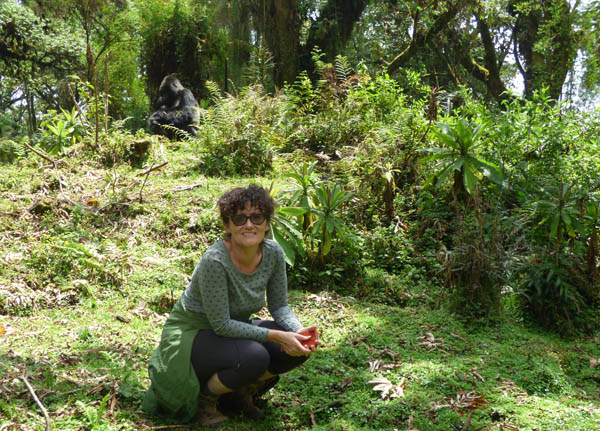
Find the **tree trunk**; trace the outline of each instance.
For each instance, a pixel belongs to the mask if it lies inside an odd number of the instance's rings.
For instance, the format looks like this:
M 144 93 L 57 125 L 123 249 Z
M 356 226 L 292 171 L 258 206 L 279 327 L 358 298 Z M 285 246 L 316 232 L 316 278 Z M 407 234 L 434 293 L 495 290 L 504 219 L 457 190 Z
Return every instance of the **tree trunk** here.
M 305 53 L 310 55 L 310 51 L 317 45 L 325 55 L 324 60 L 328 62 L 332 62 L 351 36 L 354 24 L 359 20 L 368 2 L 364 0 L 329 0 L 325 6 L 320 11 L 318 20 L 311 26 L 306 46 Z
M 228 62 L 229 67 L 227 73 L 231 81 L 235 83 L 242 83 L 245 77 L 244 72 L 250 59 L 251 33 L 250 9 L 247 2 L 237 1 L 231 3 L 230 21 L 227 23 L 230 29 L 232 44 Z M 224 21 L 229 18 L 223 18 Z M 227 89 L 227 82 L 225 87 Z
M 275 64 L 274 73 L 274 82 L 277 87 L 282 87 L 286 82 L 291 84 L 295 81 L 300 43 L 300 20 L 296 0 L 261 0 L 257 10 L 258 24 L 273 58 Z
M 559 100 L 562 92 L 562 88 L 576 55 L 577 47 L 576 43 L 577 35 L 573 28 L 573 19 L 569 4 L 566 0 L 544 0 L 539 7 L 530 7 L 516 14 L 517 18 L 514 30 L 518 52 L 514 55 L 521 56 L 525 86 L 524 91 L 526 97 L 530 97 L 534 91 L 547 87 L 549 92 L 549 97 L 554 100 Z M 523 1 L 517 0 L 510 6 L 514 8 Z

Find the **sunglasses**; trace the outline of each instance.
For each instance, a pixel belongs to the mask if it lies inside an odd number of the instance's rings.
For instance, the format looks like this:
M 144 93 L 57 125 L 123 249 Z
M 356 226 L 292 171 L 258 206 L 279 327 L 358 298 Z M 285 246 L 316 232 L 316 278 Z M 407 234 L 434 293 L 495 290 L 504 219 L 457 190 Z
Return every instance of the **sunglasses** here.
M 254 213 L 256 214 L 248 215 L 240 214 L 232 215 L 230 218 L 234 225 L 238 226 L 242 226 L 246 224 L 248 219 L 252 220 L 250 221 L 255 225 L 259 225 L 264 222 L 266 218 L 264 214 L 260 213 Z

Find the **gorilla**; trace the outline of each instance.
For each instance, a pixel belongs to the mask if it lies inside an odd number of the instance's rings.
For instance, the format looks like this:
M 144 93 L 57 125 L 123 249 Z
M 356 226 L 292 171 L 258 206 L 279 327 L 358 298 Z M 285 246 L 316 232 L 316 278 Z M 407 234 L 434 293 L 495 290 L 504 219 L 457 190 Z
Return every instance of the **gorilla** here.
M 192 93 L 189 89 L 184 88 L 178 79 L 171 75 L 166 75 L 162 81 L 159 88 L 159 95 L 156 105 L 156 110 L 148 119 L 149 126 L 152 134 L 160 134 L 172 138 L 176 136 L 176 132 L 168 128 L 162 126 L 169 125 L 188 133 L 193 136 L 197 136 L 197 130 L 199 119 L 199 111 L 198 104 Z

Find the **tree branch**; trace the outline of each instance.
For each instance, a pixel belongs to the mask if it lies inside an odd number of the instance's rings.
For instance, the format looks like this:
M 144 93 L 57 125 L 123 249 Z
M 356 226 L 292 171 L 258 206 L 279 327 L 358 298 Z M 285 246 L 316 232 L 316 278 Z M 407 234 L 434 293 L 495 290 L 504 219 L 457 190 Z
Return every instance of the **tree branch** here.
M 457 0 L 455 4 L 450 4 L 447 11 L 438 16 L 434 23 L 425 34 L 417 29 L 418 12 L 415 16 L 414 26 L 415 30 L 413 38 L 408 48 L 407 48 L 390 62 L 387 69 L 388 73 L 391 74 L 403 66 L 422 48 L 433 41 L 436 36 L 443 31 L 449 21 L 453 19 L 471 0 Z
M 56 166 L 56 161 L 51 158 L 43 153 L 37 150 L 25 142 L 23 142 L 24 146 L 38 155 L 44 159 L 52 163 L 55 168 Z
M 31 385 L 28 380 L 25 374 L 21 378 L 36 403 L 41 410 L 45 419 L 45 431 L 50 431 L 50 419 L 47 411 L 43 405 L 40 401 Z
M 460 38 L 456 31 L 451 28 L 446 28 L 446 34 L 451 45 L 451 49 L 456 56 L 459 62 L 466 70 L 470 74 L 476 79 L 484 83 L 492 96 L 499 102 L 508 98 L 508 94 L 505 84 L 501 79 L 496 64 L 489 58 L 486 59 L 493 62 L 488 66 L 487 62 L 485 66 L 480 65 L 470 54 L 468 48 L 461 43 Z

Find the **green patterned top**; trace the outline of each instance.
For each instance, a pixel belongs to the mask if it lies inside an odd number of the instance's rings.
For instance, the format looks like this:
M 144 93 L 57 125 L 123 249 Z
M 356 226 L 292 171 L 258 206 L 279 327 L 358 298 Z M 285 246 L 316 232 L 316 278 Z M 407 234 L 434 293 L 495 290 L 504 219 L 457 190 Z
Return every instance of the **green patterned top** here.
M 204 329 L 213 329 L 217 335 L 229 337 L 251 339 L 261 342 L 266 341 L 268 330 L 248 323 L 251 315 L 261 310 L 264 304 L 266 294 L 268 310 L 277 324 L 286 330 L 295 332 L 302 327 L 288 304 L 286 268 L 283 250 L 276 241 L 265 239 L 262 244 L 262 259 L 257 269 L 251 274 L 242 273 L 234 264 L 224 242 L 220 241 L 208 248 L 193 272 L 191 281 L 182 296 L 182 302 L 187 310 L 199 313 L 199 317 L 205 321 Z

